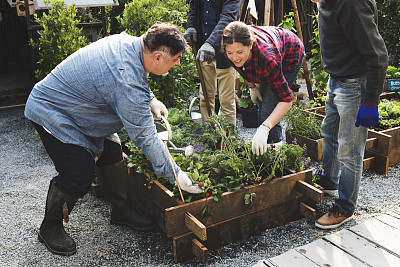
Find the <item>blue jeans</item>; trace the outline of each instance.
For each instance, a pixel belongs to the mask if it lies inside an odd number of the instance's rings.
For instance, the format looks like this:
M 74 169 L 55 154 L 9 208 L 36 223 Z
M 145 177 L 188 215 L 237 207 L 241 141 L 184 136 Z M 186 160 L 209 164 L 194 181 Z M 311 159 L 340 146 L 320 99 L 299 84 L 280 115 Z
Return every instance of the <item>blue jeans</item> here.
M 268 118 L 275 108 L 279 102 L 278 98 L 274 95 L 272 91 L 266 83 L 262 83 L 260 86 L 260 92 L 262 96 L 263 101 L 259 104 L 258 111 L 258 124 L 260 125 Z M 281 122 L 279 122 L 270 130 L 267 142 L 268 144 L 280 142 L 283 139 L 282 128 Z M 289 87 L 291 87 L 295 81 L 302 65 L 303 59 L 303 55 L 298 64 L 290 70 L 282 73 L 287 81 Z
M 348 214 L 353 214 L 357 204 L 358 191 L 363 169 L 363 158 L 366 142 L 368 129 L 365 127 L 355 127 L 356 116 L 361 103 L 361 92 L 366 88 L 366 76 L 360 78 L 343 80 L 338 80 L 330 77 L 326 102 L 326 116 L 322 124 L 323 148 L 323 168 L 321 182 L 328 188 L 338 188 L 339 195 L 334 204 L 339 207 L 342 211 Z

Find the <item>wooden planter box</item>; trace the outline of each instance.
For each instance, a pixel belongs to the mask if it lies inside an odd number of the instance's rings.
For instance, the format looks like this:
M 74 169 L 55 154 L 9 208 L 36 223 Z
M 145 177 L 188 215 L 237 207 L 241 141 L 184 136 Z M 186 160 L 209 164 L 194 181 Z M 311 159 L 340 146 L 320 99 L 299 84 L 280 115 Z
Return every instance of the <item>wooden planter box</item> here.
M 130 176 L 132 180 L 130 188 L 131 196 L 138 207 L 151 216 L 156 218 L 158 226 L 164 231 L 167 236 L 173 239 L 174 262 L 179 263 L 197 256 L 203 262 L 207 261 L 208 249 L 215 249 L 230 243 L 258 234 L 268 228 L 280 226 L 292 221 L 299 219 L 302 215 L 315 220 L 315 210 L 304 203 L 322 203 L 323 193 L 311 185 L 312 175 L 312 170 L 289 174 L 277 179 L 246 187 L 244 189 L 223 193 L 222 200 L 216 202 L 210 197 L 184 204 L 180 199 L 173 196 L 171 191 L 155 180 L 151 185 L 151 189 L 148 189 L 148 181 L 144 174 L 139 174 L 131 170 Z M 250 205 L 244 204 L 244 196 L 250 193 L 256 193 L 256 197 Z M 202 216 L 202 211 L 207 205 L 212 215 Z

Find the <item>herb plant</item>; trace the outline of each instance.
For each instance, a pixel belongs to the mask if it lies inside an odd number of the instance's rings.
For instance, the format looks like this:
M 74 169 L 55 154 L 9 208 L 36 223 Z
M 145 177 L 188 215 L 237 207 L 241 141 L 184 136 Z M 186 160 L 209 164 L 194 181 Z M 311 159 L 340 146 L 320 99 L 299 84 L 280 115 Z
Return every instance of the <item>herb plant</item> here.
M 321 138 L 321 129 L 322 121 L 320 120 L 310 112 L 308 112 L 297 105 L 293 105 L 289 111 L 285 114 L 284 120 L 287 126 L 287 131 L 316 140 Z
M 390 129 L 395 127 L 400 126 L 400 102 L 394 100 L 390 100 L 384 99 L 379 103 L 378 107 L 379 111 L 379 125 L 375 128 L 386 129 Z

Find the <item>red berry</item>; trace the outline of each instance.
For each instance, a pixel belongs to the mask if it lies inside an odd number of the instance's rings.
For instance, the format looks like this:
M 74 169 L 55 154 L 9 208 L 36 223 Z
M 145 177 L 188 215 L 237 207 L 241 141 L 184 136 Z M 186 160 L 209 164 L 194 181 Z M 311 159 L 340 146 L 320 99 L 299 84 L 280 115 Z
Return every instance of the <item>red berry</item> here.
M 241 184 L 241 189 L 244 189 L 245 185 L 243 184 Z
M 212 191 L 212 195 L 215 195 L 217 193 L 213 192 Z
M 199 187 L 203 187 L 203 182 L 199 182 L 198 185 Z
M 206 193 L 206 197 L 209 197 L 211 195 L 208 193 Z
M 146 187 L 149 189 L 147 190 L 151 190 L 151 186 Z

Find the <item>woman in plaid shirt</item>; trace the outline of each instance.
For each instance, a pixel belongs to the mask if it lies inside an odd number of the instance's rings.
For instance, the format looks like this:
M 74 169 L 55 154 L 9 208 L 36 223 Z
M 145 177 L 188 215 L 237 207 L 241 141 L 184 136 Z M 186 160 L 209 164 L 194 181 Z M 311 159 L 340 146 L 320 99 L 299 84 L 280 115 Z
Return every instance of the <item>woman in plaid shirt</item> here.
M 227 24 L 222 37 L 222 50 L 230 62 L 239 73 L 251 85 L 250 92 L 252 101 L 255 103 L 259 102 L 259 127 L 252 140 L 252 150 L 254 154 L 261 155 L 265 153 L 269 144 L 273 143 L 275 144 L 282 141 L 282 127 L 280 121 L 291 107 L 293 98 L 290 87 L 294 82 L 301 67 L 304 53 L 304 47 L 302 42 L 295 34 L 288 30 L 282 28 L 269 26 L 250 26 L 238 21 Z

